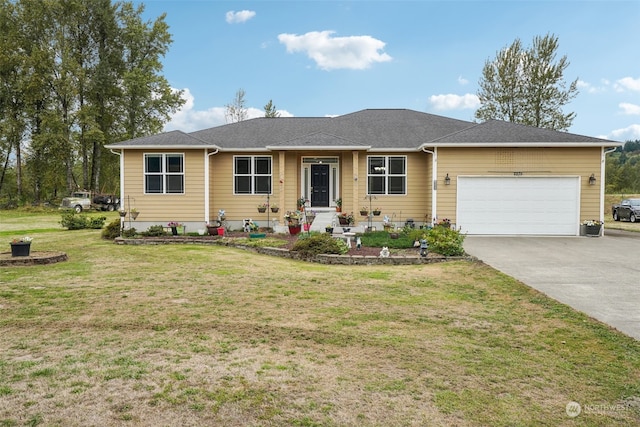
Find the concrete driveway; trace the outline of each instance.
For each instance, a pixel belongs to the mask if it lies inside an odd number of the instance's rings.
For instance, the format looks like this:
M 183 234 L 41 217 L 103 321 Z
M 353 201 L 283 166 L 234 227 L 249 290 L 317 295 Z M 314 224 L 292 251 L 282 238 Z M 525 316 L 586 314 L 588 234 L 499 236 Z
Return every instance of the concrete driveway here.
M 640 233 L 606 230 L 604 237 L 509 237 L 467 236 L 464 243 L 466 252 L 502 272 L 511 276 L 551 297 L 611 326 L 640 341 Z

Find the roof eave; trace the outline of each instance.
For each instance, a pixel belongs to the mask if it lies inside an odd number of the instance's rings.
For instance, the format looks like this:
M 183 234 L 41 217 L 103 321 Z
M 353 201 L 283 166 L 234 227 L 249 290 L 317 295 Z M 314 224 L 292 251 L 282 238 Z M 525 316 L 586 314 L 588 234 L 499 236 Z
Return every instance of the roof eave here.
M 152 149 L 156 150 L 169 149 L 173 150 L 188 149 L 202 149 L 200 150 L 211 149 L 220 150 L 220 147 L 213 145 L 164 145 L 160 144 L 150 145 L 138 145 L 110 144 L 105 146 L 105 148 L 110 149 L 116 150 L 121 149 Z
M 352 146 L 298 146 L 271 145 L 266 147 L 266 149 L 272 151 L 352 151 L 356 150 L 361 151 L 367 151 L 371 150 L 371 146 L 364 146 L 360 145 Z
M 591 147 L 618 147 L 623 145 L 623 143 L 615 142 L 606 142 L 600 142 L 520 142 L 516 143 L 506 142 L 502 143 L 490 142 L 473 143 L 463 142 L 456 142 L 444 143 L 440 142 L 423 144 L 420 148 L 438 147 L 439 148 L 472 148 L 476 147 L 487 148 L 514 147 L 532 148 L 536 147 L 541 148 L 547 147 L 562 148 L 575 148 L 580 147 L 584 148 Z

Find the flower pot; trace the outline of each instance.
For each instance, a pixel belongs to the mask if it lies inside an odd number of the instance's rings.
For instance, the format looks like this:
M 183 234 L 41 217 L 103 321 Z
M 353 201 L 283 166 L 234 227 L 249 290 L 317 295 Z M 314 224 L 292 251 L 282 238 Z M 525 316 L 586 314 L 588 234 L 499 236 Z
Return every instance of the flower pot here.
M 346 218 L 338 217 L 340 225 L 344 226 L 345 225 L 349 225 L 348 220 Z
M 360 213 L 361 216 L 368 216 L 368 211 L 361 210 Z
M 332 228 L 334 227 L 326 227 L 325 230 L 328 234 L 332 234 L 334 229 Z
M 585 232 L 587 236 L 595 237 L 593 236 L 600 236 L 601 226 L 602 225 L 586 225 L 586 226 Z
M 224 236 L 225 232 L 225 228 L 223 227 L 218 227 L 217 230 L 218 235 L 220 236 Z
M 218 234 L 218 228 L 220 227 L 212 226 L 207 226 L 207 230 L 209 235 L 213 236 L 217 236 Z
M 301 226 L 300 225 L 294 226 L 290 225 L 289 227 L 289 231 L 291 235 L 295 235 L 299 234 L 301 230 Z
M 315 219 L 315 215 L 307 215 L 306 217 L 306 221 L 307 223 L 312 224 Z
M 178 232 L 177 227 L 171 227 L 172 233 L 173 236 L 177 236 L 178 234 Z
M 266 207 L 259 207 L 258 210 L 259 213 L 265 213 L 266 211 Z
M 136 220 L 139 214 L 140 213 L 136 211 L 132 211 L 131 214 L 131 218 L 134 220 Z
M 309 223 L 305 223 L 304 225 L 303 223 L 303 230 L 305 231 L 309 231 L 310 229 L 310 225 Z
M 336 206 L 336 212 L 341 212 L 342 211 L 340 206 Z
M 31 243 L 29 242 L 18 242 L 16 243 L 11 243 L 11 247 L 12 257 L 27 256 L 31 255 L 30 254 L 30 249 Z
M 374 216 L 379 216 L 381 215 L 381 211 L 377 210 L 375 210 L 372 212 Z
M 279 208 L 277 207 L 272 207 L 271 210 L 271 212 L 275 213 L 279 212 Z

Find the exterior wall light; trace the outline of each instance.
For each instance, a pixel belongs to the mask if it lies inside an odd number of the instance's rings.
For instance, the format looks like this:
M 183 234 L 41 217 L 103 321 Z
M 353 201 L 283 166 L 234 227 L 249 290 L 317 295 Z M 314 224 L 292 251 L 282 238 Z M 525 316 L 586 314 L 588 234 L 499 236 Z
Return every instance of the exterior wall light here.
M 595 185 L 596 181 L 596 179 L 593 173 L 592 173 L 589 178 L 589 185 Z
M 448 174 L 449 173 L 447 173 L 444 179 L 445 186 L 446 185 L 450 185 L 451 181 L 451 179 Z

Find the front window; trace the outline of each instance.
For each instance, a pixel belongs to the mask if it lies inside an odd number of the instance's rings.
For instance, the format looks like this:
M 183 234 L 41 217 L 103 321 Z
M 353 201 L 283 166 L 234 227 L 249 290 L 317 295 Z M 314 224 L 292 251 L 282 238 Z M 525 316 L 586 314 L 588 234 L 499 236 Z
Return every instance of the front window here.
M 144 154 L 145 171 L 145 194 L 184 194 L 184 158 L 183 154 Z
M 271 194 L 272 172 L 272 160 L 270 156 L 236 156 L 234 159 L 234 194 Z
M 406 194 L 406 156 L 368 156 L 368 194 L 385 194 L 389 195 L 402 194 Z

